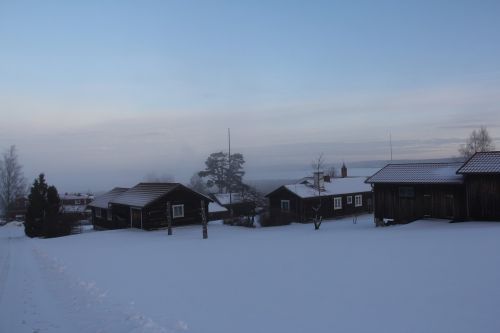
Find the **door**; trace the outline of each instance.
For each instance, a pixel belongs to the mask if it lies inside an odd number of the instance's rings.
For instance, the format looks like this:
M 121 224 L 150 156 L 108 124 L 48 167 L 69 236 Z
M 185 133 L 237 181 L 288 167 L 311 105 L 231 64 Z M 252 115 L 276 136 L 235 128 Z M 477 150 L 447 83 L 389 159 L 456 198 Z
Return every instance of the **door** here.
M 455 218 L 454 213 L 454 196 L 452 195 L 446 195 L 445 198 L 445 217 L 451 219 Z
M 142 228 L 142 211 L 139 209 L 131 208 L 130 214 L 131 220 L 131 227 L 140 228 Z
M 428 194 L 425 194 L 424 197 L 424 204 L 423 211 L 424 217 L 430 217 L 433 215 L 432 212 L 432 195 Z

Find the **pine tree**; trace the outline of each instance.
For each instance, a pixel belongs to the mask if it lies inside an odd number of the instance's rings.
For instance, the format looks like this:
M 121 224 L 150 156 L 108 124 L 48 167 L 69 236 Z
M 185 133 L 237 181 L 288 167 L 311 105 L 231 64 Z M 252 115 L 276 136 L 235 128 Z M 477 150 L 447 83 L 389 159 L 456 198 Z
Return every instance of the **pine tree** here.
M 203 178 L 206 177 L 208 178 L 206 185 L 208 188 L 217 187 L 219 193 L 238 192 L 247 187 L 243 183 L 242 179 L 245 173 L 243 169 L 243 165 L 245 162 L 242 154 L 238 153 L 232 154 L 230 157 L 227 153 L 221 152 L 213 153 L 207 158 L 205 163 L 206 167 L 205 170 L 199 172 L 198 175 Z
M 44 174 L 42 172 L 37 179 L 35 179 L 30 191 L 28 198 L 28 204 L 25 223 L 25 234 L 30 237 L 40 237 L 43 233 L 43 223 L 48 206 L 47 198 L 48 186 L 46 183 Z
M 71 225 L 70 221 L 64 221 L 60 213 L 60 208 L 61 204 L 57 189 L 53 186 L 48 186 L 45 180 L 44 174 L 40 174 L 37 180 L 35 179 L 28 198 L 28 204 L 25 225 L 25 234 L 30 237 L 52 237 L 66 235 L 71 232 Z

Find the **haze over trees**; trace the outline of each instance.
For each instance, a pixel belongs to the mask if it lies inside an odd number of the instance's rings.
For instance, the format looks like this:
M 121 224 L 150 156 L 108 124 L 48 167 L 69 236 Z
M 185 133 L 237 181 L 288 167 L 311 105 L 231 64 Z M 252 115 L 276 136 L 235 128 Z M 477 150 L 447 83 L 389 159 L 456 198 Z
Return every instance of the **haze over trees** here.
M 465 144 L 459 147 L 459 152 L 461 156 L 467 159 L 477 152 L 485 152 L 494 150 L 495 148 L 493 141 L 486 127 L 487 126 L 481 126 L 478 130 L 474 130 L 470 135 Z
M 0 211 L 2 210 L 7 212 L 14 204 L 16 199 L 25 195 L 26 191 L 26 181 L 22 170 L 22 166 L 19 162 L 16 146 L 12 144 L 2 155 L 0 162 Z

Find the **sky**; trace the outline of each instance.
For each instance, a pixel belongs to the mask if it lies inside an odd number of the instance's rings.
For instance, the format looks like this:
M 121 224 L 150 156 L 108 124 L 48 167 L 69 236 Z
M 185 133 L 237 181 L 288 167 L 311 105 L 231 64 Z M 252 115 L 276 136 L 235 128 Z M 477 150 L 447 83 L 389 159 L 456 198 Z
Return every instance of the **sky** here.
M 29 182 L 40 172 L 44 172 L 49 182 L 64 191 L 106 190 L 115 186 L 130 186 L 144 179 L 148 174 L 167 175 L 181 182 L 187 182 L 192 174 L 204 168 L 204 161 L 210 153 L 227 149 L 227 128 L 231 128 L 232 150 L 245 154 L 247 179 L 286 178 L 292 170 L 304 170 L 320 152 L 331 163 L 389 159 L 389 132 L 392 136 L 394 158 L 431 158 L 456 156 L 458 147 L 475 128 L 485 124 L 500 149 L 500 1 L 292 1 L 44 1 L 0 0 L 0 150 L 15 144 Z

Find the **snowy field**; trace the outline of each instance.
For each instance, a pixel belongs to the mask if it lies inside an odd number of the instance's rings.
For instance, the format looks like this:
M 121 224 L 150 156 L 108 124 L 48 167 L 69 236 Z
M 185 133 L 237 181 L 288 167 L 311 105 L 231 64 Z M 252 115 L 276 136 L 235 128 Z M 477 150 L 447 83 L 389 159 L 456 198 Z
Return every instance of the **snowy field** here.
M 216 333 L 299 332 L 441 332 L 500 332 L 500 223 L 466 223 L 450 224 L 443 221 L 421 221 L 403 226 L 374 228 L 371 216 L 365 215 L 354 225 L 351 218 L 323 223 L 320 231 L 314 231 L 312 225 L 293 225 L 280 227 L 250 229 L 220 225 L 209 225 L 209 240 L 201 240 L 201 226 L 175 228 L 173 236 L 168 237 L 165 231 L 122 230 L 85 233 L 57 239 L 26 239 L 21 228 L 12 222 L 0 228 L 0 332 L 212 332 Z

